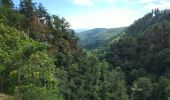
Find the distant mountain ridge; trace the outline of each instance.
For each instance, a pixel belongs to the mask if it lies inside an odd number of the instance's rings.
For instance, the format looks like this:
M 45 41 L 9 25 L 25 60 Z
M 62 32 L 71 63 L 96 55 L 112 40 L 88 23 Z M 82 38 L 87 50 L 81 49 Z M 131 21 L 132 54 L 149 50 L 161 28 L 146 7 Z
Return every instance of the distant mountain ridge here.
M 109 29 L 105 28 L 96 28 L 89 30 L 78 33 L 77 34 L 80 39 L 80 45 L 84 48 L 91 50 L 99 48 L 105 45 L 105 42 L 115 36 L 122 32 L 125 28 L 126 27 L 122 27 L 120 28 L 107 28 Z
M 90 29 L 76 29 L 75 32 L 78 33 L 89 30 Z

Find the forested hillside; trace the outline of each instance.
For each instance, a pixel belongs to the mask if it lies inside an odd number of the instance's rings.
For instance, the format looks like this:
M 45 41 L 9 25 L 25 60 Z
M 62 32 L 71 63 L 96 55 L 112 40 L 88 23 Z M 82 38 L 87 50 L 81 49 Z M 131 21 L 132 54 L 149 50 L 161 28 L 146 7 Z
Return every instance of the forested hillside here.
M 90 52 L 85 50 L 79 46 L 80 41 L 73 29 L 70 28 L 70 25 L 65 18 L 60 17 L 56 15 L 50 15 L 41 3 L 36 3 L 31 0 L 21 0 L 18 9 L 12 0 L 1 0 L 0 3 L 0 99 L 11 100 L 168 100 L 170 96 L 170 49 L 170 10 L 165 10 L 161 11 L 157 9 L 154 10 L 135 22 L 127 28 L 105 29 L 97 29 L 89 31 L 81 37 L 91 39 L 92 44 L 88 44 L 90 49 L 98 48 Z M 104 44 L 106 48 L 98 49 Z M 98 39 L 102 41 L 101 43 L 97 43 Z M 90 33 L 90 38 L 85 36 Z
M 40 2 L 40 5 L 31 1 L 33 0 L 21 0 L 19 8 L 14 7 L 14 3 L 10 0 L 2 0 L 0 3 L 0 57 L 0 93 L 7 95 L 4 98 L 15 100 L 84 100 L 115 99 L 128 100 L 128 96 L 126 92 L 126 83 L 124 79 L 124 73 L 118 68 L 114 70 L 109 70 L 109 64 L 104 61 L 99 61 L 98 58 L 91 54 L 86 53 L 83 49 L 78 46 L 78 37 L 75 36 L 74 30 L 70 29 L 69 24 L 65 19 L 60 17 L 56 15 L 50 15 Z
M 93 50 L 98 48 L 105 47 L 105 45 L 108 45 L 106 42 L 112 38 L 116 36 L 120 33 L 126 28 L 124 27 L 120 28 L 112 28 L 108 29 L 104 28 L 97 28 L 93 29 L 78 33 L 78 37 L 80 38 L 80 46 L 84 48 L 89 50 Z
M 135 23 L 128 27 L 125 34 L 118 40 L 113 43 L 110 47 L 106 56 L 107 60 L 112 66 L 111 68 L 113 69 L 119 66 L 126 75 L 126 82 L 129 87 L 129 92 L 133 92 L 133 99 L 138 100 L 167 100 L 170 95 L 169 92 L 170 82 L 169 78 L 170 72 L 169 68 L 170 62 L 169 54 L 170 50 L 169 39 L 170 41 L 170 11 L 168 10 L 161 11 L 157 9 L 149 13 L 142 18 L 136 21 Z

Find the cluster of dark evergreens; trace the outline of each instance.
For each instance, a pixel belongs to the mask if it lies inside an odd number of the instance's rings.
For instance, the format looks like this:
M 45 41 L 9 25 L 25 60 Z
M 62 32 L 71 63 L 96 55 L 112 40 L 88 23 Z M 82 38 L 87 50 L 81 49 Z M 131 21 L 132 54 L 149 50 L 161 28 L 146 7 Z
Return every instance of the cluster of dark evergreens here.
M 92 52 L 86 52 L 78 46 L 78 39 L 75 35 L 75 32 L 71 29 L 69 24 L 66 20 L 55 15 L 50 15 L 43 6 L 42 4 L 33 3 L 32 0 L 21 0 L 19 7 L 15 8 L 12 0 L 0 0 L 0 93 L 7 94 L 8 96 L 12 96 L 11 99 L 32 100 L 130 100 L 128 99 L 137 100 L 167 100 L 170 95 L 170 55 L 170 10 L 159 11 L 158 8 L 137 21 L 129 27 L 121 34 L 109 40 L 109 44 L 112 40 L 112 42 L 109 48 L 105 49 L 99 49 Z
M 118 40 L 114 41 L 110 47 L 106 55 L 107 61 L 112 65 L 111 69 L 113 69 L 117 67 L 120 67 L 127 77 L 125 78 L 128 89 L 128 93 L 135 100 L 168 100 L 168 99 L 170 95 L 170 62 L 170 10 L 167 10 L 161 11 L 157 9 L 146 15 L 142 18 L 136 21 L 136 22 L 126 29 L 125 34 L 121 35 Z

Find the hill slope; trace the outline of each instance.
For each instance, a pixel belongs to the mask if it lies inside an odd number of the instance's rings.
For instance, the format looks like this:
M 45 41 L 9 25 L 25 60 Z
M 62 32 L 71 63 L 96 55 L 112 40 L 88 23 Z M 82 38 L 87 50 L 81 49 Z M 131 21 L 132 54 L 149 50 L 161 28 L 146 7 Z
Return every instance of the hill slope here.
M 79 33 L 78 32 L 78 36 L 80 39 L 80 45 L 85 48 L 91 50 L 101 47 L 105 44 L 106 41 L 117 35 L 122 32 L 125 28 L 126 27 L 121 27 L 123 28 L 112 28 L 108 29 L 104 28 L 97 28 L 90 30 Z
M 112 69 L 119 67 L 121 68 L 123 72 L 125 72 L 126 76 L 126 80 L 127 84 L 132 86 L 132 88 L 134 84 L 138 88 L 142 89 L 142 93 L 136 93 L 135 97 L 134 95 L 134 100 L 165 100 L 167 99 L 169 94 L 167 93 L 169 92 L 168 88 L 170 85 L 170 67 L 169 69 L 170 61 L 170 10 L 158 11 L 160 10 L 155 10 L 155 12 L 148 13 L 147 15 L 140 19 L 135 22 L 135 23 L 128 27 L 123 36 L 121 36 L 119 40 L 115 41 L 111 44 L 107 54 L 106 53 L 106 58 L 108 62 L 112 65 Z M 162 88 L 162 84 L 167 84 L 163 86 Z

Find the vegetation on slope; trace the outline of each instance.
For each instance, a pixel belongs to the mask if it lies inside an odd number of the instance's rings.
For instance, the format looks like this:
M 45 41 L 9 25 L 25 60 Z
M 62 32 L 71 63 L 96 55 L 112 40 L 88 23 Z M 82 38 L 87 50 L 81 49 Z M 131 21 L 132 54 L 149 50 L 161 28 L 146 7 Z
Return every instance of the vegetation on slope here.
M 126 81 L 128 86 L 133 86 L 133 88 L 129 88 L 128 92 L 133 91 L 134 99 L 137 100 L 167 100 L 170 94 L 169 93 L 169 85 L 170 87 L 169 80 L 169 71 L 169 56 L 170 48 L 169 50 L 170 29 L 169 14 L 170 14 L 169 10 L 159 11 L 157 8 L 156 10 L 148 14 L 142 18 L 138 20 L 128 28 L 127 33 L 123 36 L 117 41 L 116 41 L 111 45 L 107 55 L 106 56 L 108 62 L 112 65 L 112 69 L 113 69 L 118 66 L 126 73 Z M 155 16 L 152 15 L 154 14 Z
M 41 3 L 37 5 L 30 0 L 22 0 L 20 3 L 19 9 L 14 9 L 13 4 L 11 0 L 2 0 L 1 2 L 0 11 L 3 13 L 0 13 L 0 63 L 0 92 L 4 94 L 11 95 L 14 99 L 29 100 L 57 100 L 85 100 L 83 99 L 90 100 L 113 99 L 128 100 L 128 96 L 126 92 L 126 83 L 124 79 L 124 74 L 119 68 L 114 70 L 109 70 L 109 64 L 104 61 L 99 61 L 98 58 L 93 55 L 86 53 L 83 49 L 78 46 L 78 39 L 75 35 L 75 32 L 71 29 L 69 24 L 66 20 L 55 15 L 49 15 Z
M 80 43 L 81 47 L 86 48 L 84 49 L 92 50 L 103 47 L 106 45 L 109 45 L 105 43 L 113 37 L 117 35 L 122 32 L 125 28 L 126 27 L 121 27 L 123 28 L 114 28 L 108 29 L 102 28 L 98 28 L 86 31 L 79 33 L 78 34 L 78 35 L 80 39 Z
M 137 21 L 126 29 L 125 31 L 115 37 L 111 37 L 108 35 L 99 32 L 99 36 L 94 34 L 94 37 L 101 39 L 108 39 L 103 43 L 107 44 L 109 40 L 111 44 L 107 49 L 96 49 L 90 53 L 83 50 L 78 44 L 78 37 L 75 36 L 75 32 L 71 29 L 69 24 L 66 20 L 55 15 L 49 15 L 48 13 L 42 4 L 37 5 L 30 0 L 22 0 L 19 9 L 14 9 L 13 4 L 11 0 L 2 0 L 0 4 L 0 29 L 0 92 L 8 95 L 15 100 L 17 99 L 26 100 L 67 100 L 127 100 L 131 99 L 136 100 L 167 100 L 170 95 L 170 71 L 169 67 L 170 63 L 170 17 L 170 10 L 159 11 L 158 8 Z M 116 29 L 113 29 L 109 34 L 110 34 Z M 109 30 L 101 29 L 107 32 Z M 100 38 L 101 34 L 103 38 Z M 117 31 L 123 30 L 121 29 Z

